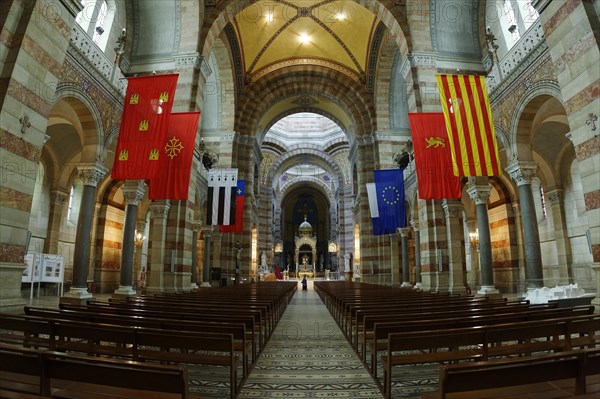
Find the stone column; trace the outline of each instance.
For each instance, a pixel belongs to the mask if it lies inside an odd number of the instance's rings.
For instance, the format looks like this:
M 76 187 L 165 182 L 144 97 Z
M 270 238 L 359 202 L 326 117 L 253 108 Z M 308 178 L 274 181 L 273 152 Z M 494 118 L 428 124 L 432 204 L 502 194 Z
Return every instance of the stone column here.
M 408 239 L 410 232 L 410 228 L 397 228 L 401 236 L 402 265 L 402 282 L 401 287 L 412 287 L 410 280 L 409 258 L 408 243 Z
M 154 201 L 149 208 L 151 215 L 148 241 L 149 249 L 149 279 L 147 287 L 147 293 L 158 293 L 163 292 L 164 288 L 165 249 L 167 220 L 171 204 L 168 200 Z
M 469 186 L 467 192 L 476 205 L 477 221 L 477 225 L 479 233 L 479 256 L 481 279 L 481 286 L 477 294 L 481 295 L 500 294 L 494 285 L 494 279 L 492 263 L 491 238 L 489 227 L 489 223 L 487 201 L 489 198 L 491 187 L 487 182 L 487 178 L 472 178 L 469 178 Z M 486 184 L 482 184 L 484 179 Z
M 210 263 L 211 253 L 211 236 L 214 229 L 212 225 L 208 225 L 210 226 L 206 226 L 201 230 L 203 231 L 204 243 L 203 271 L 203 277 L 201 287 L 211 287 L 211 267 Z
M 192 224 L 192 257 L 191 262 L 192 260 L 191 269 L 191 288 L 194 289 L 198 288 L 197 268 L 198 266 L 197 258 L 198 256 L 198 233 L 201 227 L 202 223 L 201 221 L 197 221 Z
M 519 244 L 523 242 L 522 232 L 521 217 L 520 207 L 518 202 L 513 202 L 512 204 L 515 227 L 516 238 L 517 246 L 516 246 L 519 268 L 519 285 L 525 284 L 526 280 L 526 275 L 524 261 L 524 253 L 523 246 Z M 523 292 L 524 290 L 519 287 L 520 292 Z
M 442 208 L 444 209 L 445 217 L 448 247 L 447 251 L 449 263 L 449 292 L 464 294 L 465 290 L 466 280 L 465 272 L 466 270 L 465 255 L 464 232 L 462 221 L 462 214 L 463 206 L 460 200 L 454 199 L 444 199 L 442 202 Z
M 123 232 L 121 258 L 120 283 L 114 294 L 128 296 L 133 296 L 137 294 L 133 287 L 133 262 L 135 250 L 135 236 L 137 217 L 137 207 L 139 202 L 143 197 L 145 192 L 144 185 L 144 181 L 140 180 L 127 180 L 121 188 L 126 204 L 126 212 Z
M 414 233 L 415 258 L 415 269 L 416 281 L 415 288 L 419 290 L 422 286 L 421 271 L 420 242 L 420 237 L 419 224 L 416 220 L 411 220 L 410 223 L 413 229 Z
M 101 164 L 97 163 L 96 164 L 77 165 L 79 177 L 83 184 L 82 196 L 75 240 L 77 244 L 74 249 L 72 285 L 64 297 L 75 299 L 85 299 L 93 297 L 87 290 L 87 280 L 90 257 L 90 247 L 92 224 L 94 215 L 95 207 L 96 186 L 104 177 L 109 170 Z
M 521 209 L 521 220 L 523 232 L 523 245 L 525 253 L 526 277 L 527 290 L 531 290 L 543 287 L 543 274 L 540 243 L 538 226 L 531 186 L 532 179 L 535 175 L 537 164 L 534 162 L 517 161 L 510 164 L 506 169 L 510 176 L 517 184 L 519 195 L 519 201 Z
M 63 219 L 62 215 L 63 215 L 65 201 L 69 198 L 69 194 L 59 190 L 51 190 L 50 194 L 51 204 L 48 223 L 48 234 L 45 240 L 43 252 L 51 254 L 58 254 L 58 246 L 61 224 Z

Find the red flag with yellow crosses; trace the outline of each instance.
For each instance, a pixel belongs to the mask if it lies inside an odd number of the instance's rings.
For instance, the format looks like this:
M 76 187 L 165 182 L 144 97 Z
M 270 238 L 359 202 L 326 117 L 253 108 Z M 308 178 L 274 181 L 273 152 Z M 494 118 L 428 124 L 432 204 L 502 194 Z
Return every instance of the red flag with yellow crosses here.
M 159 148 L 163 141 L 170 115 L 178 77 L 177 73 L 129 78 L 113 166 L 111 175 L 113 179 L 122 180 L 143 180 L 153 178 L 157 173 L 160 167 L 161 155 Z
M 149 199 L 154 200 L 162 199 L 181 200 L 188 200 L 189 185 L 192 161 L 200 112 L 190 112 L 188 113 L 173 113 L 170 118 L 166 136 L 160 149 L 161 155 L 160 170 L 155 178 L 150 179 L 149 190 Z

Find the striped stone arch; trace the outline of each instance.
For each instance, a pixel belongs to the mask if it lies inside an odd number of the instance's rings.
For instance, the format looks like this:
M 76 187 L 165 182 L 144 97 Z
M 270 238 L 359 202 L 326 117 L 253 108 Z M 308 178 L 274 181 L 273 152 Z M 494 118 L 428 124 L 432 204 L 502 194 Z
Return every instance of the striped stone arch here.
M 304 94 L 314 96 L 325 101 L 335 102 L 350 118 L 353 126 L 343 126 L 349 135 L 368 133 L 376 130 L 375 119 L 375 108 L 373 96 L 368 94 L 364 86 L 344 75 L 331 69 L 318 66 L 303 67 L 293 66 L 288 68 L 278 70 L 268 75 L 268 79 L 264 78 L 249 86 L 239 99 L 239 112 L 236 117 L 235 130 L 241 132 L 253 132 L 265 112 L 276 103 L 285 99 L 297 97 Z
M 78 101 L 68 101 L 68 105 L 74 110 L 78 118 L 82 128 L 82 146 L 91 145 L 96 145 L 96 159 L 82 159 L 81 162 L 87 162 L 104 161 L 106 154 L 104 129 L 101 122 L 104 119 L 93 100 L 79 87 L 69 83 L 62 83 L 58 85 L 55 95 L 54 106 L 60 101 L 74 99 Z M 91 130 L 96 134 L 85 134 Z
M 293 189 L 293 185 L 301 184 L 310 183 L 321 188 L 323 192 L 332 204 L 334 201 L 334 194 L 330 187 L 325 183 L 319 179 L 312 176 L 308 176 L 306 177 L 296 178 L 288 182 L 280 188 L 278 198 L 279 206 L 281 200 L 285 195 L 286 191 Z
M 558 100 L 564 107 L 564 103 L 559 85 L 556 81 L 548 80 L 541 80 L 533 84 L 527 91 L 525 95 L 517 103 L 511 119 L 509 135 L 510 151 L 510 157 L 518 156 L 523 154 L 518 154 L 518 140 L 519 130 L 529 131 L 534 119 L 535 114 L 537 111 L 536 101 L 545 101 L 545 98 L 549 96 Z
M 282 165 L 294 158 L 311 156 L 322 161 L 326 165 L 329 170 L 333 171 L 334 176 L 333 176 L 335 187 L 343 187 L 343 172 L 333 157 L 328 154 L 324 153 L 322 148 L 316 145 L 297 145 L 289 148 L 287 152 L 278 158 L 277 161 L 272 164 L 268 175 L 275 180 L 278 171 L 281 169 Z
M 262 132 L 263 138 L 273 125 L 274 125 L 279 121 L 284 118 L 288 116 L 293 115 L 297 113 L 312 113 L 320 115 L 332 120 L 335 124 L 339 126 L 342 131 L 347 134 L 344 126 L 338 118 L 334 115 L 329 112 L 313 107 L 309 106 L 304 106 L 292 110 L 288 110 L 275 116 L 264 128 Z

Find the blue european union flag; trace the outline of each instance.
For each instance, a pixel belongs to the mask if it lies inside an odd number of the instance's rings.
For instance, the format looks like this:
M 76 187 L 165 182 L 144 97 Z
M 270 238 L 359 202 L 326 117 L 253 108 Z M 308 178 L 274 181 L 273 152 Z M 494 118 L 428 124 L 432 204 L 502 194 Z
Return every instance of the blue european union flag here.
M 374 235 L 393 234 L 398 227 L 406 227 L 405 197 L 403 171 L 402 169 L 390 169 L 386 170 L 375 170 L 374 175 L 377 203 L 379 216 L 376 218 L 372 218 Z

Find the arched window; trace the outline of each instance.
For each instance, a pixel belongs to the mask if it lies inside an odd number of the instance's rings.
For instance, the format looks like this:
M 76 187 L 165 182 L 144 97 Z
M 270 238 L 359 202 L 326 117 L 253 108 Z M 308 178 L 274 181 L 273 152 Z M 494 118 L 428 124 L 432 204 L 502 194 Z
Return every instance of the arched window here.
M 105 51 L 110 32 L 114 19 L 116 8 L 115 0 L 80 0 L 83 10 L 76 16 L 76 21 L 87 33 L 101 50 Z
M 507 18 L 508 22 L 508 30 L 511 34 L 512 38 L 514 42 L 518 41 L 520 38 L 519 28 L 515 14 L 514 8 L 513 8 L 511 0 L 504 0 L 504 12 Z
M 67 212 L 67 220 L 73 224 L 77 224 L 78 221 L 80 205 L 82 196 L 83 186 L 80 181 L 74 181 L 70 191 Z

